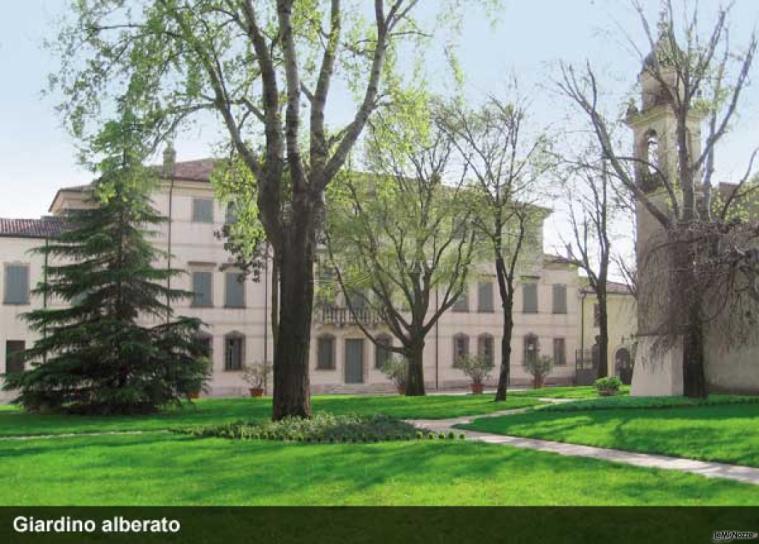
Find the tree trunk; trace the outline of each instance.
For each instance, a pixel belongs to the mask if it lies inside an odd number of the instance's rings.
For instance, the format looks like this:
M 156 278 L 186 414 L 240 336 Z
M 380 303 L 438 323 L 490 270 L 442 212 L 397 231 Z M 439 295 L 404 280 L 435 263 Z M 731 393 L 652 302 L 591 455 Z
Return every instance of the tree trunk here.
M 680 250 L 681 260 L 677 263 L 680 268 L 683 277 L 679 285 L 692 287 L 686 291 L 686 300 L 682 301 L 686 306 L 684 320 L 686 326 L 683 337 L 683 363 L 682 361 L 684 396 L 694 398 L 707 398 L 707 392 L 705 374 L 704 329 L 701 309 L 702 299 L 693 265 L 695 249 L 691 243 L 684 248 Z
M 497 402 L 506 401 L 510 374 L 511 351 L 511 344 L 513 329 L 513 304 L 509 301 L 508 303 L 503 303 L 503 324 L 501 344 L 501 361 L 498 385 L 495 400 Z
M 423 338 L 420 340 L 413 341 L 406 354 L 408 362 L 408 371 L 406 389 L 406 396 L 425 396 L 425 388 L 423 372 L 423 355 L 425 343 Z
M 605 293 L 598 295 L 599 311 L 599 362 L 598 377 L 600 378 L 608 376 L 608 358 L 609 342 L 608 319 L 607 296 Z
M 280 258 L 280 290 L 279 297 L 280 305 L 278 329 L 274 354 L 273 420 L 279 420 L 286 417 L 311 417 L 309 371 L 309 356 L 313 295 L 313 277 L 315 236 L 313 226 L 313 208 L 304 203 L 294 215 L 283 248 L 278 248 L 277 254 Z

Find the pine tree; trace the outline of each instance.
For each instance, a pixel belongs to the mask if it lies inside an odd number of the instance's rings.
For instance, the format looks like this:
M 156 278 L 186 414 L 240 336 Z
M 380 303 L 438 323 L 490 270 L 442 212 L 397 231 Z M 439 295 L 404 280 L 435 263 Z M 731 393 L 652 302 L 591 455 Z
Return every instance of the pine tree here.
M 136 413 L 153 411 L 169 403 L 177 402 L 203 387 L 209 375 L 208 362 L 197 336 L 201 322 L 193 318 L 172 316 L 171 302 L 187 297 L 191 293 L 167 287 L 168 279 L 182 272 L 157 267 L 156 262 L 165 254 L 150 244 L 151 229 L 165 221 L 151 205 L 149 194 L 155 182 L 153 172 L 142 165 L 142 146 L 134 144 L 129 126 L 122 121 L 108 124 L 94 144 L 94 148 L 106 153 L 106 158 L 96 167 L 100 176 L 92 185 L 86 208 L 70 210 L 65 216 L 63 234 L 35 252 L 46 256 L 46 280 L 36 287 L 35 294 L 66 301 L 67 305 L 34 310 L 25 315 L 30 327 L 42 336 L 21 356 L 31 363 L 31 368 L 21 373 L 7 375 L 4 390 L 21 390 L 16 400 L 29 410 L 48 410 L 84 413 Z

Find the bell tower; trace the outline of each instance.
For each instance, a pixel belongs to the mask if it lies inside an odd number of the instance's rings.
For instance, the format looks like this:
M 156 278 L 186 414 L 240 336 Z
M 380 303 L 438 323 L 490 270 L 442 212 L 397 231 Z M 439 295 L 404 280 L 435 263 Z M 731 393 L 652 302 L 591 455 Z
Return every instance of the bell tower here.
M 672 202 L 667 186 L 672 187 L 675 195 L 679 197 L 677 186 L 678 172 L 677 119 L 672 105 L 672 94 L 678 92 L 677 79 L 672 60 L 678 50 L 663 16 L 659 26 L 659 35 L 653 49 L 645 58 L 638 79 L 641 92 L 640 107 L 633 101 L 629 104 L 625 121 L 633 133 L 633 151 L 635 180 L 650 202 L 666 215 L 671 214 Z M 637 233 L 636 254 L 638 278 L 638 340 L 632 386 L 632 395 L 651 396 L 682 395 L 682 347 L 679 341 L 668 341 L 666 334 L 672 266 L 670 253 L 662 249 L 666 234 L 662 225 L 641 202 L 636 202 Z M 694 114 L 688 121 L 688 145 L 691 157 L 700 155 L 700 126 L 702 118 Z

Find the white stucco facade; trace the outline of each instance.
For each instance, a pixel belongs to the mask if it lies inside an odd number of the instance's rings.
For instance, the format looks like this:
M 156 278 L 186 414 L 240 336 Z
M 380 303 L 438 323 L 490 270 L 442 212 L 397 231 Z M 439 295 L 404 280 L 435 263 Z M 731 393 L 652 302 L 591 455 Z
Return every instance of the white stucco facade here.
M 208 178 L 213 162 L 204 160 L 176 163 L 175 178 L 162 180 L 160 188 L 153 196 L 154 205 L 160 213 L 171 218 L 171 241 L 172 267 L 186 270 L 187 274 L 173 280 L 171 286 L 192 290 L 192 272 L 211 272 L 211 305 L 195 308 L 190 299 L 174 305 L 176 314 L 198 317 L 206 324 L 203 332 L 211 338 L 213 374 L 207 394 L 221 396 L 246 394 L 248 385 L 242 382 L 240 370 L 227 370 L 226 340 L 231 336 L 242 338 L 244 363 L 272 360 L 269 297 L 272 288 L 270 274 L 265 269 L 259 282 L 244 282 L 244 308 L 225 307 L 225 273 L 235 270 L 221 240 L 215 235 L 225 223 L 225 205 L 213 200 L 213 222 L 193 221 L 193 200 L 215 198 Z M 524 313 L 521 287 L 514 305 L 515 321 L 512 343 L 511 385 L 527 385 L 531 380 L 522 367 L 525 336 L 537 336 L 542 354 L 553 356 L 554 345 L 563 345 L 564 364 L 557 365 L 548 378 L 548 383 L 573 383 L 575 354 L 580 340 L 580 288 L 577 270 L 560 259 L 545 256 L 538 249 L 534 267 L 524 281 L 537 284 L 537 312 Z M 494 277 L 485 266 L 469 288 L 469 311 L 447 311 L 428 335 L 424 352 L 425 380 L 429 390 L 466 387 L 468 379 L 453 367 L 455 337 L 467 336 L 470 353 L 477 353 L 479 338 L 490 336 L 496 370 L 500 364 L 500 342 L 502 335 L 500 304 Z M 394 386 L 376 367 L 376 347 L 349 319 L 343 326 L 315 308 L 311 344 L 310 378 L 313 392 L 390 391 Z M 0 267 L 13 262 L 29 265 L 29 284 L 32 288 L 43 279 L 42 256 L 29 254 L 30 249 L 45 244 L 45 237 L 39 234 L 0 232 Z M 0 371 L 7 371 L 6 345 L 22 340 L 28 348 L 36 337 L 19 316 L 23 313 L 46 303 L 32 294 L 28 304 L 1 304 L 0 310 Z M 49 210 L 54 217 L 68 208 L 83 206 L 86 186 L 59 190 Z M 346 346 L 350 340 L 353 357 L 358 350 L 362 355 L 361 383 L 346 383 Z M 334 363 L 330 369 L 318 369 L 318 339 L 326 334 L 334 339 Z M 491 311 L 480 311 L 478 285 L 480 281 L 493 281 Z M 566 285 L 566 309 L 556 313 L 553 304 L 553 285 Z M 162 249 L 169 250 L 169 224 L 163 226 L 153 242 Z M 5 275 L 0 273 L 0 293 L 4 292 Z M 498 370 L 491 375 L 493 384 Z

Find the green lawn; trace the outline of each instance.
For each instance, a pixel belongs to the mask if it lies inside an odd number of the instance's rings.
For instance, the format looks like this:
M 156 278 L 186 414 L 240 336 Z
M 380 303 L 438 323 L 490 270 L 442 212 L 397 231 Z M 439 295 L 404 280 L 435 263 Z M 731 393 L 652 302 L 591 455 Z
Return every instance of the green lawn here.
M 759 487 L 667 471 L 658 471 L 519 449 L 462 441 L 429 441 L 389 442 L 376 444 L 326 445 L 196 438 L 170 433 L 153 432 L 140 435 L 100 436 L 24 440 L 0 439 L 0 505 L 435 505 L 759 505 Z
M 201 399 L 190 405 L 153 415 L 97 417 L 66 415 L 42 415 L 26 413 L 15 407 L 0 405 L 0 436 L 36 435 L 117 431 L 141 431 L 180 428 L 271 417 L 271 399 L 234 398 L 230 399 Z M 401 418 L 440 419 L 469 415 L 483 414 L 502 410 L 532 406 L 539 403 L 535 398 L 524 396 L 511 396 L 506 403 L 494 403 L 492 395 L 454 395 L 421 397 L 332 395 L 328 396 L 315 396 L 312 400 L 314 410 L 338 413 L 376 414 L 381 413 Z
M 759 467 L 759 403 L 742 403 L 654 409 L 635 409 L 630 407 L 622 409 L 599 409 L 576 411 L 574 406 L 566 406 L 567 410 L 561 411 L 553 406 L 517 415 L 480 419 L 462 427 L 480 431 L 642 452 L 657 453 L 704 460 L 718 461 Z
M 570 411 L 605 410 L 614 409 L 651 409 L 689 407 L 710 406 L 733 404 L 744 404 L 759 403 L 759 396 L 750 396 L 715 394 L 709 395 L 708 399 L 695 399 L 682 396 L 666 397 L 632 397 L 624 395 L 609 397 L 576 397 L 576 402 L 546 405 L 540 408 L 549 411 L 559 411 L 563 412 Z
M 599 398 L 596 388 L 592 386 L 556 386 L 552 387 L 546 387 L 538 389 L 518 390 L 509 393 L 520 397 L 541 398 L 578 399 L 594 399 Z M 625 396 L 629 394 L 630 386 L 625 385 L 620 388 L 620 396 Z

